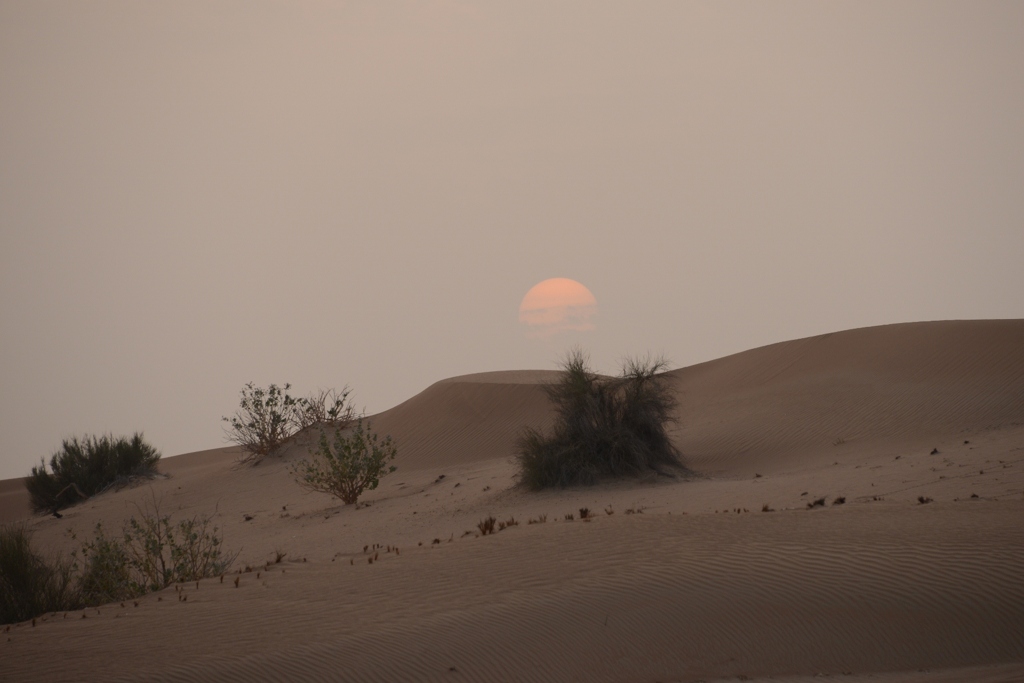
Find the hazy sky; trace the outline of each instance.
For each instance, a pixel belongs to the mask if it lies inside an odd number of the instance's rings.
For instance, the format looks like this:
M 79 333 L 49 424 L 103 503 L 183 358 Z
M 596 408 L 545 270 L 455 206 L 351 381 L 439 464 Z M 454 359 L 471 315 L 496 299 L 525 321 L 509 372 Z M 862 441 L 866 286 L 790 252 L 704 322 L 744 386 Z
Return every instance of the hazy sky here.
M 234 411 L 241 385 L 292 382 L 299 391 L 350 384 L 361 407 L 381 411 L 452 375 L 501 369 L 550 368 L 572 341 L 581 341 L 604 371 L 625 354 L 664 352 L 680 367 L 772 342 L 867 325 L 934 319 L 1024 317 L 1024 3 L 1018 2 L 540 2 L 50 2 L 0 2 L 0 477 L 21 476 L 71 434 L 142 431 L 166 455 L 224 445 L 220 417 Z M 518 321 L 518 305 L 529 287 L 548 277 L 573 277 L 597 297 L 596 330 L 573 337 L 531 338 Z

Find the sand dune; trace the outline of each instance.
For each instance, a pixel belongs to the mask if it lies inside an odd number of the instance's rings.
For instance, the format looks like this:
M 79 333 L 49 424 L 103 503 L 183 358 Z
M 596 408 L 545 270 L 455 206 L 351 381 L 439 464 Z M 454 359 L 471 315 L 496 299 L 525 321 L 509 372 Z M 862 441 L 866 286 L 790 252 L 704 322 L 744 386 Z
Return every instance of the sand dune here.
M 2 680 L 300 681 L 335 680 L 695 681 L 735 679 L 805 681 L 820 673 L 846 681 L 1024 681 L 1024 386 L 1024 320 L 908 324 L 856 330 L 778 344 L 672 372 L 681 400 L 677 439 L 695 476 L 676 480 L 656 476 L 564 491 L 528 492 L 514 487 L 514 438 L 523 425 L 546 426 L 551 415 L 540 384 L 554 375 L 544 372 L 487 373 L 445 380 L 372 419 L 377 428 L 392 434 L 400 448 L 399 467 L 359 510 L 299 489 L 287 471 L 301 447 L 254 468 L 238 468 L 231 448 L 164 459 L 166 477 L 137 488 L 106 494 L 67 511 L 64 519 L 32 519 L 38 543 L 51 549 L 68 548 L 70 532 L 82 537 L 99 520 L 115 525 L 147 498 L 180 513 L 214 512 L 230 546 L 241 549 L 239 587 L 213 579 L 183 587 L 189 599 L 181 603 L 174 588 L 132 602 L 21 624 L 2 634 Z M 478 537 L 471 531 L 488 514 L 521 522 L 493 536 Z M 4 510 L 11 510 L 17 489 L 6 481 Z M 282 564 L 265 566 L 276 548 L 289 552 Z M 578 518 L 581 506 L 597 514 L 590 522 Z M 826 505 L 807 509 L 820 496 Z
M 682 398 L 680 442 L 697 470 L 747 474 L 753 467 L 764 469 L 801 466 L 839 443 L 846 450 L 862 445 L 905 445 L 921 439 L 943 439 L 1001 427 L 1024 425 L 1024 322 L 1016 320 L 915 323 L 861 329 L 776 344 L 674 372 Z

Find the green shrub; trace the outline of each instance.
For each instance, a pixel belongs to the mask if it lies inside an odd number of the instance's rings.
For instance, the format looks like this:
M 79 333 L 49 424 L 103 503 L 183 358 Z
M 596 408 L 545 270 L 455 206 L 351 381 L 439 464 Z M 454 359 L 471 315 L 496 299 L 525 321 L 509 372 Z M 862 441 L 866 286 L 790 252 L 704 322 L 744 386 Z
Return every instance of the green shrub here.
M 290 396 L 287 392 L 291 385 L 286 383 L 282 388 L 273 383 L 266 389 L 255 387 L 251 382 L 246 384 L 241 393 L 240 409 L 233 416 L 221 418 L 231 426 L 227 437 L 241 447 L 243 454 L 241 460 L 248 463 L 257 464 L 264 458 L 276 452 L 295 431 L 295 421 L 298 408 L 297 399 Z
M 153 476 L 160 454 L 155 448 L 144 441 L 142 434 L 136 432 L 131 439 L 120 437 L 116 439 L 111 436 L 75 438 L 62 441 L 62 448 L 51 457 L 48 470 L 45 460 L 33 468 L 25 483 L 30 496 L 30 503 L 34 512 L 54 512 L 98 494 L 111 486 L 126 483 L 133 477 Z
M 52 562 L 48 562 L 31 548 L 30 535 L 24 525 L 0 526 L 0 624 L 13 623 L 31 619 L 43 613 L 76 609 L 82 604 L 74 583 L 73 564 L 59 558 Z
M 137 597 L 145 592 L 133 585 L 128 556 L 123 539 L 105 536 L 101 524 L 97 523 L 94 539 L 84 544 L 82 549 L 84 565 L 79 581 L 79 585 L 83 601 L 87 604 L 94 605 L 111 603 Z
M 340 393 L 334 390 L 321 390 L 305 398 L 296 398 L 287 393 L 292 385 L 285 383 L 282 388 L 272 383 L 266 390 L 249 382 L 242 390 L 239 410 L 233 416 L 221 418 L 229 425 L 228 438 L 241 447 L 243 454 L 241 460 L 254 465 L 274 454 L 293 436 L 299 431 L 315 425 L 346 426 L 354 419 L 354 412 L 348 400 L 349 391 L 346 387 Z
M 89 602 L 98 604 L 126 599 L 164 588 L 174 583 L 192 582 L 224 573 L 236 557 L 223 551 L 221 533 L 208 516 L 198 515 L 175 522 L 160 512 L 158 503 L 154 500 L 152 504 L 138 508 L 138 514 L 124 523 L 120 537 L 109 537 L 98 523 L 93 540 L 82 545 L 84 568 L 81 579 L 82 594 Z
M 587 356 L 576 348 L 566 358 L 560 380 L 545 387 L 555 409 L 555 422 L 550 435 L 531 428 L 526 428 L 517 443 L 521 482 L 531 488 L 592 484 L 601 478 L 636 474 L 649 470 L 664 472 L 666 468 L 682 468 L 680 454 L 668 436 L 667 428 L 675 419 L 676 398 L 663 372 L 668 364 L 663 360 L 627 360 L 619 377 L 601 377 L 590 370 Z
M 209 516 L 198 515 L 175 522 L 161 512 L 156 501 L 125 522 L 120 535 L 108 536 L 99 523 L 96 528 L 94 538 L 82 545 L 80 557 L 74 552 L 70 561 L 60 558 L 50 562 L 32 550 L 29 533 L 23 525 L 0 527 L 0 623 L 12 623 L 27 620 L 48 612 L 65 611 L 130 599 L 175 583 L 190 582 L 219 575 L 227 571 L 237 555 L 224 552 L 219 528 L 212 526 Z
M 362 418 L 358 418 L 352 428 L 336 427 L 333 431 L 333 444 L 326 431 L 321 431 L 319 446 L 310 459 L 301 462 L 292 470 L 299 484 L 307 489 L 330 494 L 340 499 L 346 504 L 355 504 L 363 491 L 376 489 L 381 477 L 396 470 L 396 466 L 387 464 L 396 457 L 397 451 L 390 436 L 380 439 Z

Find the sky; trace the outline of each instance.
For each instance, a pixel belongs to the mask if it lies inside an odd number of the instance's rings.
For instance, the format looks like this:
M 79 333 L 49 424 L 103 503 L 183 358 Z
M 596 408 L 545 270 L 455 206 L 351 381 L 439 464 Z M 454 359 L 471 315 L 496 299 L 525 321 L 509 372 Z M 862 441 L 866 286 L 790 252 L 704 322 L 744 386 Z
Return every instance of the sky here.
M 292 383 L 295 393 L 349 385 L 359 408 L 378 413 L 450 376 L 503 369 L 553 368 L 573 343 L 590 352 L 595 369 L 611 373 L 625 356 L 664 354 L 679 368 L 774 342 L 857 327 L 919 320 L 1024 318 L 1024 3 L 970 1 L 586 2 L 390 2 L 0 1 L 0 477 L 20 477 L 72 435 L 142 432 L 165 456 L 226 445 L 220 417 L 234 412 L 243 384 Z M 519 322 L 519 305 L 531 286 L 557 276 L 585 284 L 597 301 L 592 330 L 537 336 Z

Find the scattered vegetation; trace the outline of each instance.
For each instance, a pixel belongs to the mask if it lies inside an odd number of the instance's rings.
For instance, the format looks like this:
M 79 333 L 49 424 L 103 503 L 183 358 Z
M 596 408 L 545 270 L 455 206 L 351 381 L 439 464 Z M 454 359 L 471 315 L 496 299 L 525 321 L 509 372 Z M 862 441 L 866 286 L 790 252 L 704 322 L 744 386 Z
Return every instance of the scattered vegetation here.
M 762 512 L 774 512 L 774 509 L 770 507 L 769 503 L 765 503 L 762 508 Z
M 546 523 L 547 519 L 547 514 L 543 514 L 538 516 L 539 517 L 535 519 L 528 519 L 528 525 Z
M 498 523 L 498 529 L 499 531 L 519 525 L 519 523 L 512 515 L 505 521 Z
M 350 424 L 355 418 L 355 412 L 349 400 L 350 390 L 346 387 L 340 392 L 333 390 L 321 390 L 304 398 L 294 398 L 288 392 L 292 385 L 286 383 L 282 387 L 272 383 L 268 388 L 256 387 L 251 381 L 243 387 L 238 411 L 234 415 L 222 418 L 229 426 L 227 432 L 229 440 L 239 445 L 243 451 L 241 461 L 255 465 L 268 456 L 274 455 L 286 442 L 298 432 L 314 426 L 342 428 Z
M 60 558 L 49 562 L 31 548 L 31 535 L 24 525 L 0 526 L 0 623 L 6 624 L 28 620 L 47 612 L 64 611 L 80 607 L 81 603 L 74 581 L 73 564 Z
M 110 436 L 75 438 L 63 441 L 61 449 L 51 456 L 48 469 L 45 460 L 32 469 L 25 481 L 33 511 L 57 514 L 59 510 L 94 496 L 111 487 L 126 484 L 136 477 L 149 477 L 155 474 L 160 454 L 154 447 L 145 442 L 141 433 L 136 433 L 131 438 Z
M 581 520 L 586 519 L 591 516 L 589 508 L 584 507 L 579 509 L 579 515 Z
M 173 583 L 191 582 L 219 575 L 226 571 L 235 557 L 224 552 L 219 530 L 208 516 L 199 515 L 173 522 L 170 516 L 161 513 L 156 499 L 145 507 L 137 507 L 138 514 L 126 521 L 119 536 L 107 536 L 101 524 L 97 524 L 93 540 L 85 543 L 82 548 L 84 567 L 81 578 L 81 589 L 84 599 L 90 604 L 99 604 L 132 598 L 167 587 Z
M 601 377 L 590 370 L 588 356 L 576 348 L 566 358 L 560 380 L 545 387 L 555 409 L 555 423 L 551 435 L 528 427 L 517 441 L 521 482 L 533 489 L 594 483 L 602 477 L 636 474 L 649 470 L 661 472 L 670 467 L 681 468 L 680 454 L 669 438 L 666 427 L 675 420 L 676 397 L 663 372 L 668 364 L 663 360 L 627 360 L 619 377 Z
M 492 515 L 479 522 L 477 526 L 480 532 L 480 534 L 484 536 L 495 533 L 495 524 L 497 520 Z
M 333 443 L 328 438 L 327 431 L 322 431 L 318 448 L 309 459 L 300 462 L 292 471 L 298 482 L 304 488 L 329 494 L 339 498 L 346 504 L 354 504 L 365 490 L 373 490 L 378 486 L 380 478 L 397 470 L 395 466 L 389 464 L 398 454 L 390 436 L 381 439 L 362 418 L 358 418 L 352 428 L 336 427 L 333 433 Z
M 821 507 L 825 505 L 825 497 L 823 497 L 807 503 L 807 509 L 812 509 L 816 507 Z
M 833 506 L 845 504 L 846 500 L 845 496 L 840 496 L 835 499 L 832 503 Z
M 919 496 L 917 500 L 918 500 L 919 504 L 927 504 L 933 502 L 933 498 L 923 496 Z
M 27 620 L 48 612 L 65 611 L 132 599 L 175 583 L 191 582 L 224 574 L 236 556 L 224 552 L 219 531 L 206 516 L 199 515 L 175 522 L 167 515 L 162 515 L 155 500 L 152 506 L 138 509 L 138 515 L 127 520 L 120 535 L 107 535 L 101 525 L 97 525 L 93 539 L 84 543 L 69 559 L 59 558 L 48 561 L 31 549 L 30 534 L 23 525 L 0 528 L 0 624 Z

